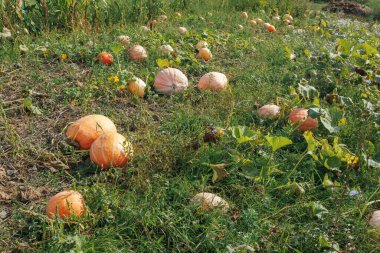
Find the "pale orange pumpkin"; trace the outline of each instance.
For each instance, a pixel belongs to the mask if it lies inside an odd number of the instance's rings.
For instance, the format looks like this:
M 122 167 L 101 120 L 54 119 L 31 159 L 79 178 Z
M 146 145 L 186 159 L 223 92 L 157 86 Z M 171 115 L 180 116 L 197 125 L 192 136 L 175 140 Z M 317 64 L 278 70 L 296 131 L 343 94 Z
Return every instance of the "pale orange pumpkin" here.
M 150 32 L 150 29 L 146 26 L 141 26 L 141 29 L 146 32 Z
M 208 61 L 212 59 L 212 55 L 211 51 L 207 48 L 202 48 L 199 50 L 198 57 L 199 57 L 203 59 L 204 61 Z
M 226 76 L 222 73 L 216 72 L 210 72 L 201 77 L 201 78 L 197 86 L 199 90 L 205 90 L 220 91 L 226 89 L 228 84 L 228 80 Z
M 179 26 L 178 31 L 180 34 L 184 34 L 187 33 L 187 29 L 184 27 L 180 27 Z
M 266 28 L 268 28 L 270 25 L 270 23 L 265 23 L 262 25 Z
M 90 150 L 90 157 L 91 161 L 95 163 L 102 168 L 107 169 L 111 167 L 124 167 L 128 162 L 131 158 L 133 154 L 133 149 L 131 144 L 126 140 L 124 136 L 118 133 L 107 133 L 102 135 L 92 143 Z
M 273 104 L 267 104 L 269 105 L 265 105 L 258 109 L 258 113 L 260 117 L 265 118 L 271 118 L 276 116 L 280 113 L 280 109 L 282 109 L 278 106 Z
M 156 20 L 151 20 L 149 23 L 152 25 L 157 25 L 158 21 Z
M 154 85 L 156 91 L 163 94 L 169 95 L 179 93 L 186 89 L 188 86 L 188 80 L 186 76 L 179 70 L 174 68 L 167 68 L 163 70 L 162 70 L 156 75 Z
M 276 32 L 276 28 L 272 25 L 270 25 L 266 28 L 268 32 Z
M 93 142 L 101 135 L 108 132 L 115 133 L 117 132 L 116 126 L 114 124 L 110 119 L 102 115 L 93 114 L 95 115 L 89 115 L 81 118 L 69 125 L 67 129 L 66 134 L 67 138 L 71 140 L 76 142 L 82 150 L 88 150 Z
M 160 15 L 159 17 L 160 21 L 163 21 L 167 20 L 167 16 L 165 15 Z
M 143 97 L 145 93 L 146 85 L 146 83 L 142 80 L 139 78 L 136 77 L 131 80 L 128 81 L 128 85 L 127 88 L 131 93 L 140 97 Z
M 256 18 L 256 20 L 255 20 L 257 24 L 261 25 L 262 24 L 264 23 L 262 19 L 260 18 Z
M 230 207 L 227 201 L 220 197 L 212 193 L 206 192 L 202 192 L 197 194 L 191 199 L 191 204 L 197 205 L 206 211 L 212 211 L 216 209 L 220 209 L 223 213 L 227 213 Z
M 102 63 L 106 64 L 107 65 L 112 65 L 113 63 L 113 56 L 110 54 L 106 52 L 102 52 L 98 54 L 98 60 Z
M 299 124 L 297 128 L 301 131 L 305 131 L 309 130 L 311 131 L 317 128 L 318 126 L 318 119 L 309 117 L 308 111 L 307 109 L 299 108 L 295 108 L 289 115 L 289 120 L 290 120 L 292 124 Z
M 57 215 L 62 218 L 69 218 L 71 215 L 76 216 L 82 216 L 85 212 L 85 205 L 83 197 L 80 193 L 72 190 L 68 191 L 63 191 L 50 198 L 46 206 L 46 214 L 49 218 L 53 218 Z
M 239 30 L 243 30 L 244 28 L 245 27 L 239 24 L 238 27 Z
M 160 49 L 164 54 L 169 54 L 173 52 L 175 50 L 169 45 L 162 45 L 161 44 Z
M 242 12 L 242 17 L 245 19 L 249 18 L 248 17 L 248 13 L 246 12 Z
M 118 39 L 119 42 L 122 46 L 127 47 L 128 47 L 130 41 L 130 37 L 128 36 L 121 35 L 123 36 L 119 36 Z
M 147 53 L 145 49 L 145 48 L 140 45 L 135 45 L 127 51 L 128 55 L 129 58 L 133 61 L 142 61 L 146 59 L 147 57 Z
M 258 24 L 257 23 L 254 19 L 251 19 L 249 22 L 249 24 L 254 26 Z
M 175 12 L 175 16 L 180 17 L 183 15 L 179 12 Z
M 208 47 L 208 43 L 205 41 L 199 41 L 196 45 L 196 49 L 199 50 L 203 48 L 207 48 Z
M 285 14 L 283 17 L 283 20 L 286 20 L 293 21 L 293 17 L 289 14 Z
M 291 25 L 291 21 L 289 20 L 285 20 L 284 19 L 283 24 L 287 26 Z

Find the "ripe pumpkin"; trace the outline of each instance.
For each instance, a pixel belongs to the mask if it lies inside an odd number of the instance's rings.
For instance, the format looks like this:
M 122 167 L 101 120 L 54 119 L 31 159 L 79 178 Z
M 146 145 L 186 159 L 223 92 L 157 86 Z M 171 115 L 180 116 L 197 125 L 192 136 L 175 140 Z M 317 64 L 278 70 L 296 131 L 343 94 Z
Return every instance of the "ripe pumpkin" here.
M 125 47 L 129 47 L 128 46 L 130 42 L 130 37 L 128 36 L 119 36 L 118 39 L 119 43 L 123 46 Z
M 262 25 L 266 28 L 267 28 L 271 25 L 269 23 L 265 23 Z
M 132 145 L 125 138 L 125 137 L 118 133 L 106 133 L 101 136 L 96 140 L 92 143 L 90 150 L 90 157 L 91 161 L 95 163 L 99 166 L 104 169 L 108 169 L 112 166 L 117 167 L 121 167 L 125 166 L 132 156 L 133 152 Z
M 272 32 L 276 32 L 276 28 L 272 25 L 269 25 L 266 29 L 268 30 L 266 31 Z
M 260 18 L 256 18 L 256 20 L 255 20 L 257 24 L 261 25 L 262 24 L 264 23 L 262 19 Z
M 139 78 L 135 77 L 134 79 L 128 81 L 128 85 L 127 88 L 131 93 L 140 97 L 143 97 L 145 93 L 146 85 L 146 83 L 142 80 Z
M 175 68 L 167 68 L 162 70 L 156 75 L 154 85 L 156 91 L 163 94 L 169 95 L 179 93 L 186 89 L 188 86 L 188 80 L 186 76 L 179 70 Z
M 162 45 L 161 44 L 160 49 L 164 54 L 169 54 L 173 52 L 175 50 L 169 45 Z
M 377 229 L 380 229 L 380 210 L 378 210 L 374 211 L 371 215 L 371 217 L 369 221 L 369 225 Z
M 284 19 L 283 24 L 287 26 L 291 25 L 291 21 L 289 20 L 285 20 Z
M 131 48 L 127 51 L 128 55 L 129 58 L 133 61 L 142 61 L 146 59 L 147 57 L 147 53 L 145 49 L 145 48 L 140 45 L 135 45 L 135 46 Z
M 254 19 L 250 19 L 252 20 L 249 20 L 249 24 L 252 25 L 257 25 L 257 23 Z
M 204 192 L 202 192 L 197 194 L 191 199 L 191 203 L 199 205 L 206 211 L 211 211 L 220 208 L 223 213 L 227 213 L 229 209 L 229 205 L 227 201 L 220 197 L 212 193 Z
M 106 52 L 102 52 L 98 54 L 98 60 L 102 63 L 106 64 L 107 65 L 112 65 L 113 63 L 113 56 L 110 54 Z
M 69 125 L 67 129 L 66 134 L 67 138 L 79 144 L 80 149 L 85 150 L 90 149 L 91 145 L 98 137 L 104 133 L 116 133 L 117 131 L 116 127 L 112 121 L 108 118 L 102 115 L 93 114 L 95 115 L 89 115 L 81 118 Z
M 205 41 L 199 41 L 196 46 L 196 49 L 199 50 L 203 48 L 207 48 L 208 47 L 208 43 Z
M 299 124 L 298 129 L 301 131 L 313 130 L 317 128 L 318 126 L 318 119 L 314 119 L 310 117 L 309 116 L 308 111 L 307 109 L 299 108 L 295 108 L 289 115 L 289 120 L 290 120 L 292 124 Z
M 258 109 L 258 113 L 260 117 L 265 118 L 269 118 L 277 116 L 280 112 L 280 108 L 281 109 L 279 106 L 272 104 L 267 104 L 269 105 L 265 105 Z
M 85 205 L 83 197 L 80 193 L 72 190 L 68 191 L 63 191 L 53 196 L 48 202 L 46 206 L 46 214 L 49 218 L 53 218 L 57 215 L 62 218 L 68 218 L 72 215 L 76 216 L 80 216 L 84 214 L 85 210 Z
M 246 12 L 242 12 L 242 17 L 245 19 L 249 18 L 248 17 L 248 13 Z
M 199 90 L 205 90 L 220 91 L 226 89 L 226 88 L 228 84 L 228 80 L 226 76 L 222 73 L 216 72 L 210 72 L 201 77 L 201 78 L 197 86 Z
M 211 51 L 207 48 L 202 48 L 199 50 L 198 57 L 199 57 L 203 59 L 204 61 L 208 61 L 212 59 L 212 55 Z
M 156 20 L 151 20 L 149 23 L 152 25 L 157 25 L 158 21 Z
M 184 27 L 179 27 L 178 32 L 181 34 L 185 34 L 187 31 L 188 30 Z

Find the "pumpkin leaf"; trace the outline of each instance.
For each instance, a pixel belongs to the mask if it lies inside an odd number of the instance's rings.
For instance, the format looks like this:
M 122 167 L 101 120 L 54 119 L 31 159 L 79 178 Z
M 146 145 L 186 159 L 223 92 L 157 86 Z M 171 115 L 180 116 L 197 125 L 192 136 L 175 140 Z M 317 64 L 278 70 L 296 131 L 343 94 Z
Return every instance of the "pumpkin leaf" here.
M 319 93 L 316 88 L 308 84 L 307 82 L 301 81 L 301 82 L 298 86 L 298 90 L 300 94 L 304 97 L 308 99 L 312 99 L 319 96 Z
M 238 127 L 233 127 L 229 130 L 231 130 L 232 137 L 236 139 L 236 140 L 239 144 L 247 142 L 256 140 L 257 138 L 257 134 L 253 131 L 249 130 L 247 127 L 243 126 L 236 126 Z
M 325 158 L 324 165 L 326 168 L 332 171 L 340 171 L 339 169 L 341 165 L 341 158 L 337 156 L 333 156 Z
M 124 48 L 123 46 L 119 44 L 116 44 L 110 47 L 110 48 L 112 52 L 116 55 L 120 54 L 124 49 Z
M 42 115 L 42 111 L 36 106 L 33 105 L 32 100 L 32 99 L 28 97 L 23 100 L 23 107 L 32 113 L 36 115 Z
M 289 138 L 280 136 L 278 137 L 271 137 L 268 135 L 264 137 L 268 142 L 272 148 L 273 151 L 275 151 L 281 148 L 291 144 L 294 143 Z
M 160 58 L 156 60 L 156 62 L 159 68 L 165 68 L 170 66 L 170 62 L 166 59 L 164 59 Z
M 221 163 L 223 164 L 208 164 L 209 167 L 213 170 L 213 174 L 212 181 L 214 183 L 222 180 L 227 177 L 228 173 L 226 169 L 226 167 L 229 165 L 225 163 Z
M 339 125 L 339 121 L 343 118 L 343 114 L 341 110 L 339 108 L 335 107 L 334 107 L 329 110 L 330 111 L 324 110 L 321 116 L 320 117 L 321 122 L 327 130 L 331 133 L 337 132 L 341 130 L 344 125 L 340 126 Z

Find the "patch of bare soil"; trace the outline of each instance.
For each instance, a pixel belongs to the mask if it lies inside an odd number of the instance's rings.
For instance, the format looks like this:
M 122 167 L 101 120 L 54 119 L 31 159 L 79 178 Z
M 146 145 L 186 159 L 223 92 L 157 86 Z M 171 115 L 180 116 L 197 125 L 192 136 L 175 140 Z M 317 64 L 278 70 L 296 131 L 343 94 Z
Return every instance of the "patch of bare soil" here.
M 368 16 L 372 14 L 372 10 L 368 7 L 357 3 L 344 0 L 337 0 L 335 1 L 333 0 L 325 7 L 322 9 L 328 11 L 335 13 L 339 12 L 342 13 L 355 15 L 364 16 Z

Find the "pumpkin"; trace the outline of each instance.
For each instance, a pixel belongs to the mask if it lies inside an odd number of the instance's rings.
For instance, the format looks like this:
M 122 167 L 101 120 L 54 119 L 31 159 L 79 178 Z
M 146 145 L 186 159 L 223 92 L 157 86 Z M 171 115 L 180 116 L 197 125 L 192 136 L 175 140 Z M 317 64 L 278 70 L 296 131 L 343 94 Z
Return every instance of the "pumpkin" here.
M 238 27 L 239 30 L 243 30 L 244 28 L 245 27 L 239 24 Z
M 150 32 L 150 29 L 146 26 L 141 26 L 141 29 L 146 32 Z
M 254 19 L 250 19 L 252 20 L 249 20 L 249 24 L 252 25 L 257 25 L 256 21 Z
M 285 20 L 284 19 L 283 24 L 287 26 L 291 25 L 291 21 L 289 20 Z
M 212 193 L 204 192 L 202 192 L 197 194 L 191 199 L 191 203 L 198 205 L 206 211 L 211 211 L 217 209 L 221 209 L 222 213 L 227 213 L 229 209 L 229 205 L 227 201 L 220 197 Z
M 262 24 L 264 23 L 262 19 L 260 18 L 256 18 L 256 20 L 255 20 L 257 24 L 261 25 Z
M 218 72 L 210 72 L 201 77 L 201 78 L 197 86 L 199 90 L 205 90 L 220 91 L 226 89 L 227 85 L 228 85 L 228 81 L 227 77 L 223 74 Z
M 145 93 L 146 85 L 146 83 L 142 80 L 139 78 L 135 77 L 134 79 L 128 81 L 128 85 L 127 88 L 131 93 L 140 97 L 143 97 Z
M 274 21 L 280 21 L 281 20 L 280 16 L 273 16 L 272 19 Z
M 101 135 L 108 132 L 115 133 L 117 132 L 116 126 L 114 124 L 110 119 L 102 115 L 93 114 L 95 115 L 89 115 L 81 118 L 69 125 L 66 132 L 66 135 L 69 140 L 74 141 L 79 145 L 80 149 L 84 150 L 88 150 L 93 142 Z
M 113 56 L 110 54 L 106 52 L 102 52 L 98 54 L 98 60 L 102 63 L 106 64 L 107 65 L 112 65 L 113 63 Z
M 265 23 L 262 25 L 266 28 L 267 28 L 271 25 L 269 23 Z
M 289 14 L 285 14 L 283 17 L 283 20 L 286 20 L 293 21 L 293 17 Z
M 160 15 L 159 18 L 159 20 L 163 21 L 167 20 L 167 16 L 165 15 Z
M 248 17 L 248 13 L 246 12 L 242 12 L 242 17 L 245 19 L 249 18 Z
M 208 43 L 205 41 L 199 41 L 196 46 L 196 49 L 199 50 L 203 48 L 207 48 L 208 47 Z
M 180 34 L 185 34 L 187 31 L 188 30 L 184 27 L 180 27 L 179 26 L 178 31 Z
M 169 45 L 162 45 L 161 44 L 160 49 L 164 54 L 169 54 L 173 52 L 175 50 Z
M 156 20 L 151 20 L 149 23 L 152 25 L 157 25 L 158 21 Z
M 125 47 L 129 47 L 128 46 L 130 42 L 130 37 L 128 36 L 119 36 L 118 39 L 119 43 L 123 46 Z
M 276 32 L 276 28 L 272 25 L 271 25 L 267 27 L 267 31 L 270 32 Z
M 188 80 L 186 76 L 179 70 L 175 68 L 167 68 L 163 70 L 162 70 L 156 75 L 154 85 L 156 91 L 163 94 L 169 95 L 179 93 L 186 89 L 188 86 Z
M 276 105 L 272 104 L 267 104 L 269 105 L 265 105 L 259 108 L 258 111 L 259 116 L 263 118 L 269 118 L 277 116 L 280 112 L 280 107 Z
M 133 61 L 142 61 L 146 59 L 147 57 L 147 53 L 145 49 L 145 48 L 140 45 L 135 45 L 127 51 L 128 55 L 129 58 Z
M 212 59 L 212 55 L 211 51 L 207 48 L 202 48 L 199 50 L 198 57 L 199 57 L 206 61 L 208 61 Z
M 180 17 L 183 15 L 179 12 L 175 12 L 175 16 Z
M 85 205 L 83 197 L 80 193 L 72 190 L 68 191 L 63 191 L 53 196 L 48 202 L 46 206 L 46 214 L 49 218 L 53 218 L 57 215 L 62 218 L 68 218 L 72 215 L 76 216 L 80 216 L 84 214 L 85 210 Z
M 107 133 L 102 135 L 92 143 L 90 150 L 90 157 L 91 161 L 95 163 L 103 169 L 107 169 L 111 167 L 121 167 L 125 166 L 130 159 L 133 153 L 132 145 L 126 140 L 124 136 L 118 133 Z
M 308 111 L 307 109 L 299 108 L 295 108 L 289 115 L 289 120 L 290 120 L 292 124 L 299 124 L 298 129 L 301 131 L 313 130 L 317 128 L 318 126 L 318 119 L 314 119 L 310 117 L 309 116 Z
M 371 217 L 369 221 L 369 225 L 377 229 L 380 229 L 380 210 L 378 210 L 374 211 L 371 215 Z

